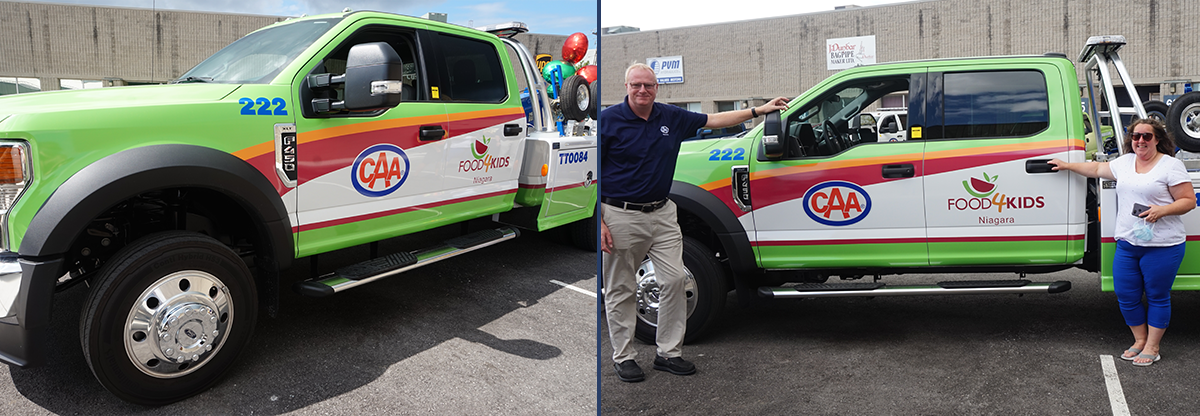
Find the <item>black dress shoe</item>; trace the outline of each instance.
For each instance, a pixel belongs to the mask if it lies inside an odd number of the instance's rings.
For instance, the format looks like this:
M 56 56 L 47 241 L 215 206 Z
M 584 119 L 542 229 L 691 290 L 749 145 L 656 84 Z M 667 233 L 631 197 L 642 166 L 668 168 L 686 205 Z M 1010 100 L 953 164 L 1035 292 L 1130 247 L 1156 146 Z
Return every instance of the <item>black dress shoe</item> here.
M 667 358 L 660 356 L 656 356 L 654 363 L 654 369 L 663 371 L 667 371 L 673 374 L 680 375 L 690 375 L 696 372 L 695 366 L 690 362 L 685 360 L 680 357 Z
M 630 359 L 619 363 L 614 363 L 618 379 L 624 382 L 639 382 L 644 380 L 645 376 L 643 371 L 634 360 Z

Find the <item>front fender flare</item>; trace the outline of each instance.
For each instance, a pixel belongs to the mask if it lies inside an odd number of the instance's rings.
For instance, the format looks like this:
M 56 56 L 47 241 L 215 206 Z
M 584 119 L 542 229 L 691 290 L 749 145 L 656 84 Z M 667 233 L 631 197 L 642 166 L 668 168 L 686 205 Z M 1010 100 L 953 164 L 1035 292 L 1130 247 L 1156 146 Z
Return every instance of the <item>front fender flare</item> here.
M 712 193 L 695 185 L 674 180 L 670 192 L 670 199 L 676 203 L 679 209 L 688 211 L 698 217 L 709 226 L 715 236 L 721 243 L 725 251 L 736 280 L 736 276 L 751 273 L 757 272 L 757 261 L 745 230 L 738 218 L 728 207 L 725 203 Z
M 44 257 L 61 255 L 67 251 L 78 233 L 95 217 L 119 202 L 139 193 L 176 187 L 195 187 L 212 189 L 229 196 L 253 216 L 259 225 L 259 232 L 272 247 L 272 256 L 285 268 L 294 257 L 290 220 L 282 200 L 269 180 L 248 163 L 226 152 L 201 146 L 177 144 L 163 144 L 130 149 L 106 157 L 81 169 L 56 189 L 34 216 L 21 242 L 19 252 L 23 256 Z

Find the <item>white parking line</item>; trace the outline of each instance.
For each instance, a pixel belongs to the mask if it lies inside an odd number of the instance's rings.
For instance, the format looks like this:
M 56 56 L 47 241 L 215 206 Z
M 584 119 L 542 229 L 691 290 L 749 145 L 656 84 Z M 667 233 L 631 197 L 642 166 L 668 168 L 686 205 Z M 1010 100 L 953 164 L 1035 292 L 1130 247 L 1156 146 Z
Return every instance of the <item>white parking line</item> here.
M 1113 413 L 1114 416 L 1128 416 L 1130 414 L 1117 373 L 1112 355 L 1100 355 L 1100 359 L 1102 366 L 1105 381 Z
M 594 298 L 597 296 L 596 293 L 580 288 L 555 280 L 550 280 L 550 282 L 564 287 L 575 291 L 581 293 L 588 295 Z

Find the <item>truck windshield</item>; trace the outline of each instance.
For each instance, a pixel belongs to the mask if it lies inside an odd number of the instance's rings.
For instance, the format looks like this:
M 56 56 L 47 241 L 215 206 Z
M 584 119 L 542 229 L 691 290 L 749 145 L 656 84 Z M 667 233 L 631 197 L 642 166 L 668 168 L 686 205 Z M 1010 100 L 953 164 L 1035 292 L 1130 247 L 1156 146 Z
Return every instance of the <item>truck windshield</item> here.
M 290 23 L 252 33 L 225 47 L 171 83 L 200 82 L 233 83 L 267 83 L 315 41 L 341 20 L 341 18 L 330 18 Z

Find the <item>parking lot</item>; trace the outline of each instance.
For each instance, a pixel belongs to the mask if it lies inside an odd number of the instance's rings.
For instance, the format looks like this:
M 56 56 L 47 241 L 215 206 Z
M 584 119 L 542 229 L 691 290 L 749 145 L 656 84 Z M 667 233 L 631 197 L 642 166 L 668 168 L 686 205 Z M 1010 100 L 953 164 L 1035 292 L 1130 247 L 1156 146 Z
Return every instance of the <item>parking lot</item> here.
M 640 361 L 648 374 L 645 383 L 619 383 L 610 367 L 607 334 L 602 330 L 601 414 L 725 414 L 1113 414 L 1114 404 L 1132 414 L 1181 414 L 1200 405 L 1193 393 L 1200 377 L 1193 369 L 1200 365 L 1200 321 L 1200 293 L 1175 292 L 1173 320 L 1164 342 L 1162 362 L 1140 369 L 1116 357 L 1131 341 L 1111 293 L 1099 293 L 1096 275 L 1076 270 L 1031 277 L 1034 281 L 1071 280 L 1074 289 L 1059 295 L 861 298 L 841 298 L 775 301 L 742 310 L 731 295 L 726 311 L 711 332 L 684 352 L 700 369 L 695 376 L 680 377 L 650 369 L 654 346 L 639 344 Z M 594 256 L 569 246 L 562 235 L 528 233 L 517 240 L 340 294 L 328 299 L 309 299 L 285 290 L 278 319 L 261 319 L 252 347 L 220 384 L 200 396 L 156 410 L 123 403 L 102 389 L 84 365 L 74 327 L 86 289 L 76 287 L 57 296 L 55 322 L 61 329 L 54 331 L 50 365 L 41 368 L 0 370 L 0 413 L 7 415 L 166 413 L 177 414 L 592 414 L 596 413 Z M 380 251 L 414 248 L 420 240 L 453 236 L 461 230 L 451 227 L 385 242 Z M 331 269 L 365 257 L 365 246 L 321 256 L 320 269 Z M 283 278 L 289 282 L 309 275 L 304 259 Z M 885 282 L 899 284 L 920 281 L 920 277 L 885 277 Z
M 31 369 L 0 368 L 0 414 L 433 414 L 596 414 L 596 310 L 595 287 L 595 255 L 570 246 L 558 230 L 543 233 L 524 233 L 521 238 L 322 299 L 305 298 L 286 288 L 281 295 L 280 315 L 274 319 L 260 317 L 253 340 L 232 371 L 213 389 L 185 401 L 155 409 L 124 403 L 104 390 L 88 370 L 80 351 L 77 326 L 81 301 L 86 297 L 86 287 L 74 287 L 56 297 L 50 365 Z M 380 253 L 412 249 L 459 234 L 458 225 L 387 241 L 380 245 Z M 321 272 L 366 259 L 367 247 L 358 247 L 320 256 Z M 301 260 L 282 277 L 288 283 L 309 276 L 308 260 Z M 472 231 L 487 224 L 474 221 Z
M 621 383 L 613 373 L 606 329 L 602 330 L 601 411 L 604 415 L 729 414 L 1191 414 L 1200 404 L 1194 390 L 1200 383 L 1200 318 L 1200 292 L 1174 292 L 1172 321 L 1162 344 L 1162 360 L 1148 368 L 1135 367 L 1117 357 L 1133 340 L 1121 317 L 1113 293 L 1101 293 L 1096 275 L 1073 270 L 1029 278 L 1035 281 L 1070 280 L 1074 288 L 1057 295 L 993 295 L 946 297 L 836 298 L 777 301 L 742 310 L 731 295 L 726 312 L 706 337 L 684 348 L 684 356 L 696 363 L 699 373 L 685 378 L 650 369 L 655 347 L 638 343 L 639 362 L 648 374 L 643 383 Z M 904 284 L 925 281 L 918 277 L 884 277 L 884 283 Z

